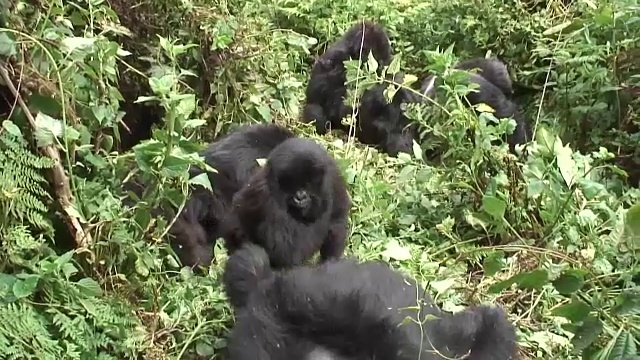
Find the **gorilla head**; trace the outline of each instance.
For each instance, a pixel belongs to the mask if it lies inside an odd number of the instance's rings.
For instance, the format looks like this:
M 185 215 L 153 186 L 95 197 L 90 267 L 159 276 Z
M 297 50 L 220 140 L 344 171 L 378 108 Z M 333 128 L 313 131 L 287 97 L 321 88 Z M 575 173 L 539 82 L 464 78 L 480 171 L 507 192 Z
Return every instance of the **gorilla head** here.
M 285 204 L 290 215 L 297 220 L 306 223 L 312 222 L 319 218 L 326 209 L 331 198 L 332 182 L 327 178 L 328 170 L 331 160 L 325 150 L 316 143 L 305 139 L 293 138 L 284 142 L 273 151 L 269 156 L 265 171 L 270 179 L 272 195 L 276 200 Z

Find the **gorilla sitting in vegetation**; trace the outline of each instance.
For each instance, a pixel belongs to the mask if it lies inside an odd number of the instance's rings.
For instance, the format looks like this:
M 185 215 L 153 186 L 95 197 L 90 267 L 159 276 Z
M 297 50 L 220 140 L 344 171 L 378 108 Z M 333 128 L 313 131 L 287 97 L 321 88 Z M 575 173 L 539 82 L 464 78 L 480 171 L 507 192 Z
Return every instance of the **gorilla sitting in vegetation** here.
M 483 103 L 489 106 L 495 111 L 494 116 L 499 119 L 506 118 L 510 118 L 514 119 L 516 123 L 516 127 L 512 134 L 507 136 L 507 141 L 512 152 L 514 151 L 516 145 L 528 143 L 532 137 L 530 125 L 524 118 L 522 113 L 518 106 L 512 101 L 513 91 L 512 83 L 505 65 L 497 59 L 493 58 L 474 58 L 463 61 L 456 65 L 456 69 L 464 70 L 470 72 L 469 83 L 477 85 L 477 89 L 473 90 L 467 94 L 466 98 L 471 106 Z M 421 93 L 430 98 L 435 97 L 437 76 L 429 76 L 422 82 Z
M 293 132 L 274 124 L 246 125 L 216 140 L 200 153 L 208 165 L 214 168 L 216 172 L 207 173 L 214 192 L 198 185 L 192 186 L 192 191 L 183 209 L 169 230 L 171 247 L 184 265 L 192 267 L 209 265 L 214 257 L 213 249 L 216 239 L 223 237 L 224 223 L 229 212 L 234 194 L 245 184 L 259 166 L 257 159 L 266 158 L 272 150 L 284 141 L 294 136 Z M 139 197 L 144 190 L 142 186 L 132 182 L 125 184 L 125 189 L 132 190 Z M 168 219 L 174 219 L 176 210 L 169 206 L 156 214 L 164 213 Z M 189 173 L 191 177 L 201 174 L 205 171 L 194 166 Z
M 381 66 L 388 66 L 392 59 L 390 43 L 385 30 L 379 25 L 369 21 L 364 21 L 356 24 L 350 29 L 338 40 L 328 48 L 326 52 L 317 60 L 312 69 L 310 78 L 306 91 L 306 103 L 303 110 L 302 117 L 303 122 L 310 123 L 315 121 L 316 131 L 320 134 L 326 134 L 328 124 L 331 129 L 348 130 L 342 123 L 342 118 L 352 113 L 352 108 L 344 104 L 344 100 L 346 93 L 346 70 L 343 62 L 352 59 L 359 59 L 365 61 L 371 53 Z
M 386 82 L 375 86 L 363 93 L 358 114 L 358 122 L 356 128 L 356 136 L 362 143 L 373 145 L 382 151 L 392 156 L 396 156 L 398 152 L 411 152 L 413 139 L 418 140 L 418 126 L 405 116 L 402 109 L 402 104 L 424 102 L 422 98 L 409 89 L 402 88 L 397 91 L 390 103 L 385 99 L 384 92 L 390 84 Z M 530 126 L 523 117 L 519 108 L 511 99 L 513 92 L 512 83 L 505 65 L 497 59 L 474 58 L 457 63 L 456 68 L 470 72 L 469 82 L 477 85 L 478 89 L 470 92 L 466 97 L 471 105 L 485 103 L 494 109 L 496 118 L 513 118 L 516 122 L 516 130 L 506 138 L 513 152 L 516 145 L 528 142 L 532 138 Z M 429 76 L 423 82 L 419 92 L 425 97 L 434 98 L 436 91 L 436 76 Z M 392 82 L 402 84 L 402 75 L 397 73 Z
M 236 324 L 228 340 L 228 359 L 233 360 L 277 359 L 282 360 L 325 360 L 424 359 L 428 360 L 462 358 L 481 360 L 507 360 L 516 357 L 517 347 L 515 329 L 501 309 L 487 306 L 473 306 L 455 314 L 443 313 L 417 283 L 390 269 L 387 264 L 380 262 L 367 262 L 360 264 L 351 259 L 328 262 L 316 267 L 298 267 L 287 271 L 272 272 L 266 251 L 255 244 L 245 244 L 242 248 L 231 255 L 225 267 L 224 280 L 225 289 L 236 311 Z
M 344 180 L 333 158 L 318 144 L 308 139 L 292 138 L 283 142 L 271 152 L 264 167 L 258 170 L 242 189 L 235 195 L 226 238 L 227 246 L 231 252 L 239 248 L 244 242 L 251 242 L 262 246 L 268 253 L 271 265 L 278 268 L 301 265 L 319 251 L 322 260 L 341 257 L 345 247 L 348 228 L 348 215 L 351 203 Z

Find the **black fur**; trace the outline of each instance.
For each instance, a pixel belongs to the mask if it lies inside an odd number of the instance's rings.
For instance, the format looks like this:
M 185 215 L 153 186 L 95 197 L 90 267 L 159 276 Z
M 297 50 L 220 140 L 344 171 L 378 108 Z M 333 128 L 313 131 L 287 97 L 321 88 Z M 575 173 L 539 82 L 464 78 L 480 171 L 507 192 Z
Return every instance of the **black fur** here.
M 200 155 L 204 157 L 206 163 L 218 171 L 207 174 L 214 192 L 199 186 L 193 186 L 191 194 L 183 210 L 169 230 L 171 246 L 184 265 L 193 267 L 209 265 L 214 257 L 213 248 L 216 239 L 222 237 L 225 230 L 224 222 L 230 211 L 233 196 L 252 175 L 259 166 L 256 160 L 260 158 L 266 158 L 273 149 L 285 140 L 294 136 L 292 132 L 275 124 L 260 124 L 243 126 L 210 144 Z M 164 215 L 171 220 L 175 215 L 175 209 L 164 209 Z M 190 171 L 191 178 L 205 171 L 194 166 Z M 135 192 L 139 195 L 143 193 L 141 189 Z M 133 185 L 127 184 L 129 188 Z
M 454 67 L 461 70 L 466 70 L 481 76 L 499 88 L 508 98 L 512 97 L 514 92 L 512 82 L 506 66 L 505 64 L 496 58 L 483 58 L 479 57 L 461 61 Z
M 418 126 L 405 116 L 402 109 L 402 104 L 419 101 L 417 96 L 405 88 L 400 88 L 393 96 L 391 103 L 387 102 L 384 92 L 388 87 L 389 83 L 377 84 L 364 92 L 360 102 L 355 133 L 356 138 L 363 144 L 373 145 L 381 151 L 395 157 L 399 152 L 412 153 L 413 140 L 418 138 Z M 403 74 L 396 74 L 393 78 L 395 84 L 402 84 Z
M 230 230 L 226 237 L 228 250 L 233 251 L 246 241 L 252 242 L 265 248 L 270 258 L 271 265 L 278 268 L 296 266 L 309 259 L 319 250 L 322 260 L 341 257 L 345 247 L 348 225 L 348 214 L 350 207 L 350 198 L 347 192 L 345 183 L 335 162 L 321 146 L 311 140 L 294 138 L 283 142 L 271 152 L 264 167 L 258 171 L 234 197 Z
M 516 122 L 516 130 L 506 138 L 512 153 L 516 145 L 527 143 L 532 137 L 530 125 L 524 118 L 522 113 L 518 106 L 511 99 L 511 94 L 513 94 L 512 84 L 506 67 L 503 63 L 496 59 L 474 58 L 460 63 L 455 67 L 462 70 L 473 69 L 479 70 L 478 73 L 471 72 L 469 78 L 469 82 L 479 85 L 477 89 L 473 90 L 466 96 L 471 106 L 483 103 L 485 103 L 495 110 L 494 116 L 499 119 L 504 118 L 513 118 Z M 433 76 L 429 76 L 422 82 L 421 93 L 430 98 L 434 97 L 436 90 L 436 78 Z
M 226 290 L 233 304 L 241 304 L 236 309 L 236 324 L 228 340 L 229 360 L 265 360 L 269 359 L 288 360 L 356 360 L 393 359 L 412 360 L 420 358 L 427 360 L 459 358 L 469 353 L 467 359 L 480 360 L 505 360 L 515 358 L 517 350 L 515 330 L 500 308 L 485 306 L 473 306 L 460 313 L 452 314 L 441 311 L 416 282 L 389 268 L 387 264 L 380 262 L 368 262 L 360 264 L 351 259 L 328 262 L 316 267 L 298 267 L 287 271 L 271 272 L 267 254 L 258 246 L 247 244 L 228 258 L 224 276 Z
M 326 134 L 328 124 L 331 129 L 348 129 L 341 123 L 342 118 L 352 113 L 352 108 L 344 104 L 344 100 L 346 93 L 346 70 L 343 62 L 350 59 L 361 59 L 365 62 L 370 52 L 382 67 L 389 65 L 392 59 L 390 43 L 386 32 L 381 26 L 369 21 L 364 21 L 356 24 L 345 33 L 342 37 L 329 47 L 313 66 L 310 79 L 306 91 L 306 103 L 302 113 L 302 122 L 309 123 L 315 121 L 316 131 L 320 134 Z

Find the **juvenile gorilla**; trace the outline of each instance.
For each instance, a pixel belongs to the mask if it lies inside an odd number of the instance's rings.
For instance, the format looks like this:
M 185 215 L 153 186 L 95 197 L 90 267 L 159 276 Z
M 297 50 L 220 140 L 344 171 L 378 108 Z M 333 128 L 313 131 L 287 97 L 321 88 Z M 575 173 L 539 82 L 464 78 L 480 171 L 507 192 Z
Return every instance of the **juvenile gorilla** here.
M 236 323 L 228 340 L 228 360 L 296 360 L 300 359 L 311 360 L 413 360 L 418 359 L 433 360 L 463 358 L 478 360 L 506 360 L 515 358 L 517 351 L 515 329 L 501 309 L 487 306 L 473 306 L 455 314 L 443 313 L 416 282 L 389 268 L 387 264 L 380 262 L 367 262 L 360 264 L 351 259 L 328 262 L 316 267 L 299 267 L 286 271 L 272 273 L 267 255 L 263 249 L 252 244 L 247 244 L 228 258 L 223 279 L 226 291 L 236 311 Z
M 341 257 L 344 251 L 348 227 L 348 214 L 351 204 L 344 180 L 335 162 L 321 146 L 310 140 L 298 138 L 291 138 L 278 145 L 270 154 L 264 167 L 256 171 L 254 175 L 234 197 L 232 212 L 229 222 L 230 228 L 226 237 L 227 248 L 232 252 L 239 248 L 243 242 L 251 242 L 262 246 L 269 255 L 271 265 L 277 268 L 290 267 L 302 264 L 320 250 L 321 260 Z
M 405 88 L 400 88 L 394 95 L 391 102 L 387 102 L 384 92 L 390 85 L 386 82 L 381 84 L 377 84 L 364 92 L 360 102 L 355 133 L 356 138 L 363 144 L 373 145 L 381 151 L 395 157 L 399 152 L 412 153 L 413 139 L 417 139 L 418 133 L 417 125 L 405 116 L 402 109 L 402 104 L 419 101 L 417 96 Z M 403 74 L 395 74 L 392 81 L 397 84 L 402 84 Z
M 182 211 L 169 230 L 171 247 L 184 265 L 193 267 L 206 266 L 212 261 L 214 256 L 213 247 L 217 238 L 222 237 L 225 228 L 223 224 L 230 210 L 233 196 L 250 177 L 259 166 L 256 160 L 260 158 L 266 158 L 273 149 L 285 140 L 295 136 L 292 132 L 274 124 L 246 125 L 216 140 L 199 154 L 204 157 L 206 163 L 218 171 L 207 173 L 214 192 L 199 186 L 193 186 L 191 194 Z M 155 216 L 163 214 L 169 219 L 174 219 L 176 210 L 171 207 L 155 210 Z M 140 197 L 144 189 L 140 185 L 130 182 L 124 186 Z M 194 166 L 190 171 L 191 178 L 205 171 Z
M 366 60 L 371 52 L 381 66 L 389 65 L 392 59 L 390 43 L 386 32 L 381 26 L 369 21 L 364 21 L 356 24 L 345 33 L 342 37 L 329 47 L 325 53 L 317 60 L 312 69 L 311 76 L 306 91 L 306 102 L 302 114 L 302 122 L 309 123 L 315 121 L 316 131 L 320 134 L 326 134 L 328 124 L 331 129 L 347 130 L 346 126 L 342 125 L 341 120 L 352 112 L 351 107 L 344 104 L 344 100 L 346 93 L 346 70 L 343 62 L 352 59 L 361 59 Z
M 497 59 L 474 58 L 462 62 L 455 66 L 459 69 L 470 71 L 469 82 L 479 85 L 477 89 L 472 91 L 466 96 L 469 103 L 473 106 L 481 103 L 485 103 L 495 110 L 494 116 L 499 119 L 504 118 L 513 118 L 516 122 L 516 130 L 506 138 L 512 153 L 516 145 L 528 142 L 532 136 L 530 127 L 528 123 L 524 118 L 519 108 L 511 99 L 513 93 L 512 84 L 507 70 L 505 65 Z M 435 82 L 436 76 L 429 76 L 423 82 L 421 89 L 421 93 L 430 98 L 434 97 L 436 90 Z M 475 69 L 478 72 L 471 72 Z

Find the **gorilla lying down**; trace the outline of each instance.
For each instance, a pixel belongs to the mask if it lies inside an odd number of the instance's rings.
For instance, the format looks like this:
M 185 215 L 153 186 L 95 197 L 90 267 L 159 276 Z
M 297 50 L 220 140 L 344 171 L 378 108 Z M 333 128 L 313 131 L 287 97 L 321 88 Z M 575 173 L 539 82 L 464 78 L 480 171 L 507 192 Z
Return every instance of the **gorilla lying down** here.
M 387 103 L 384 93 L 390 84 L 386 82 L 374 86 L 364 92 L 360 102 L 355 129 L 355 136 L 361 143 L 374 146 L 380 151 L 395 157 L 399 152 L 412 153 L 413 139 L 418 140 L 418 126 L 403 114 L 402 104 L 419 102 L 419 97 L 406 88 L 400 87 L 392 98 L 391 103 Z M 392 76 L 392 81 L 397 84 L 403 84 L 403 74 L 397 73 Z
M 310 79 L 306 91 L 306 102 L 302 114 L 302 121 L 306 123 L 315 122 L 316 130 L 318 134 L 325 134 L 327 130 L 327 125 L 332 129 L 348 130 L 346 126 L 342 125 L 342 118 L 352 113 L 352 108 L 344 104 L 344 99 L 347 91 L 345 86 L 346 78 L 346 70 L 343 62 L 352 59 L 359 59 L 366 61 L 370 52 L 382 67 L 390 64 L 392 59 L 390 43 L 385 30 L 379 25 L 365 20 L 354 25 L 339 39 L 329 47 L 313 66 Z
M 345 182 L 335 162 L 323 147 L 311 140 L 299 138 L 290 138 L 279 145 L 270 153 L 264 167 L 256 171 L 246 184 L 234 197 L 225 237 L 228 250 L 233 252 L 246 242 L 254 243 L 263 247 L 268 254 L 271 266 L 281 268 L 301 265 L 319 251 L 322 260 L 341 257 L 345 247 L 348 228 L 348 215 L 351 203 Z
M 208 266 L 214 258 L 213 248 L 217 238 L 222 237 L 225 228 L 223 224 L 230 210 L 233 196 L 249 178 L 259 166 L 256 160 L 260 158 L 266 158 L 271 151 L 282 142 L 294 136 L 292 132 L 274 123 L 243 126 L 211 143 L 200 155 L 204 157 L 206 163 L 218 171 L 214 173 L 207 173 L 214 192 L 199 186 L 193 186 L 192 191 L 182 211 L 169 230 L 171 247 L 184 265 L 193 267 Z M 163 214 L 169 220 L 175 217 L 176 209 L 166 206 L 153 212 L 154 217 Z M 139 184 L 129 182 L 124 185 L 126 190 L 131 190 L 140 197 L 145 189 Z M 193 166 L 190 172 L 191 178 L 205 171 Z
M 228 340 L 228 359 L 233 360 L 371 360 L 378 359 L 427 360 L 463 358 L 478 360 L 504 360 L 516 358 L 517 349 L 515 329 L 501 309 L 487 306 L 472 306 L 462 312 L 451 314 L 444 312 L 434 305 L 432 300 L 416 282 L 392 270 L 384 262 L 367 262 L 360 264 L 353 259 L 328 262 L 316 267 L 300 267 L 280 272 L 272 272 L 266 252 L 256 245 L 246 244 L 228 258 L 223 279 L 228 296 L 236 307 L 236 323 Z
M 405 116 L 401 108 L 404 103 L 425 102 L 420 98 L 407 89 L 400 89 L 395 95 L 391 103 L 387 103 L 383 93 L 389 84 L 385 83 L 376 85 L 363 93 L 358 114 L 358 122 L 356 128 L 356 136 L 362 143 L 376 146 L 382 151 L 392 156 L 400 152 L 410 153 L 413 139 L 418 140 L 418 126 Z M 512 83 L 505 65 L 497 59 L 473 58 L 456 64 L 456 69 L 465 70 L 471 72 L 469 81 L 479 86 L 478 90 L 468 93 L 467 98 L 471 105 L 485 103 L 494 109 L 496 118 L 513 118 L 516 122 L 516 130 L 506 138 L 513 153 L 516 144 L 524 144 L 531 139 L 531 129 L 517 106 L 511 99 L 513 92 Z M 422 83 L 420 91 L 425 97 L 434 98 L 436 91 L 436 76 L 428 76 Z M 401 75 L 394 82 L 401 83 Z

